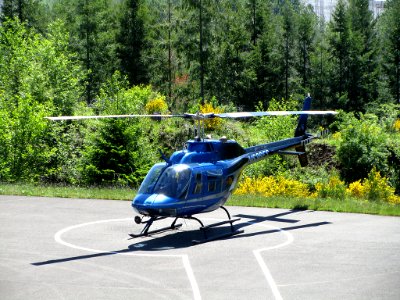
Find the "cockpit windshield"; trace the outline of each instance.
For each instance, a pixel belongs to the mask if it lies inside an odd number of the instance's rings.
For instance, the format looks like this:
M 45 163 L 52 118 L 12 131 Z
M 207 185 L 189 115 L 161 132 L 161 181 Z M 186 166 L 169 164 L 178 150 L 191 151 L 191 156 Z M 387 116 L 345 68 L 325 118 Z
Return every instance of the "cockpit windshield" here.
M 183 198 L 186 194 L 189 184 L 191 176 L 191 172 L 189 168 L 185 165 L 174 165 L 164 170 L 159 179 L 154 189 L 154 193 L 166 195 L 166 196 L 178 199 L 179 198 Z
M 184 197 L 188 189 L 191 176 L 191 170 L 185 165 L 174 165 L 169 167 L 164 163 L 161 163 L 154 165 L 145 178 L 138 192 L 144 194 L 162 194 L 166 196 L 178 199 Z
M 139 194 L 149 194 L 153 193 L 153 190 L 158 178 L 163 171 L 167 166 L 167 164 L 165 163 L 159 163 L 154 165 L 146 176 L 140 187 L 138 191 Z

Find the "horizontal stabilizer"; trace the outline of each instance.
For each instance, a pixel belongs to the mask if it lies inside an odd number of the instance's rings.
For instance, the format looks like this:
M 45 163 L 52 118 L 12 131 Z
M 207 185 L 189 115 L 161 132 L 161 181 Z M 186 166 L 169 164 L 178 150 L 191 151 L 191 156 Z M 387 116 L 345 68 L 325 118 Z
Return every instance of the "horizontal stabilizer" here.
M 284 150 L 276 152 L 279 154 L 290 155 L 304 155 L 305 153 L 306 152 L 291 151 L 282 151 Z

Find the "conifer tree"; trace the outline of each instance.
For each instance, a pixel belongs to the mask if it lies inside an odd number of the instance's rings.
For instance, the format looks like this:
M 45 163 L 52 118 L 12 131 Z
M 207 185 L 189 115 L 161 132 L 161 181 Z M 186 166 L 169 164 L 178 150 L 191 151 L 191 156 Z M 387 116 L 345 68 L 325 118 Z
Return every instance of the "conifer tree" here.
M 335 108 L 346 108 L 348 104 L 348 95 L 347 93 L 350 82 L 349 69 L 350 62 L 351 42 L 350 19 L 349 20 L 348 9 L 344 0 L 339 0 L 336 6 L 329 24 L 329 28 L 328 39 L 329 43 L 330 59 L 332 62 L 332 67 L 330 75 L 331 79 L 331 84 L 330 88 L 331 92 L 331 98 L 336 100 L 336 103 L 332 103 Z
M 146 46 L 145 40 L 144 21 L 144 16 L 142 8 L 143 4 L 143 0 L 126 0 L 123 5 L 122 14 L 120 25 L 120 31 L 117 37 L 118 46 L 117 50 L 118 56 L 121 62 L 120 67 L 123 74 L 127 75 L 129 82 L 134 85 L 148 82 L 147 81 L 147 76 L 146 69 L 143 62 L 143 51 Z
M 299 13 L 298 28 L 298 44 L 299 50 L 298 54 L 299 58 L 298 63 L 298 72 L 301 78 L 301 85 L 304 90 L 303 94 L 310 93 L 310 82 L 312 74 L 311 71 L 311 62 L 310 62 L 313 49 L 315 46 L 314 41 L 316 34 L 317 22 L 317 18 L 311 7 L 307 6 L 301 8 Z
M 349 6 L 349 12 L 351 28 L 351 47 L 349 71 L 351 84 L 349 84 L 348 89 L 349 102 L 347 108 L 354 111 L 364 109 L 366 104 L 377 99 L 378 95 L 378 72 L 377 59 L 376 55 L 377 47 L 376 37 L 372 13 L 369 9 L 368 4 L 369 0 L 351 0 Z
M 381 32 L 383 43 L 383 61 L 384 71 L 387 77 L 392 97 L 396 103 L 400 103 L 400 24 L 399 20 L 400 12 L 400 0 L 388 0 L 385 5 L 385 10 L 380 20 L 381 22 Z

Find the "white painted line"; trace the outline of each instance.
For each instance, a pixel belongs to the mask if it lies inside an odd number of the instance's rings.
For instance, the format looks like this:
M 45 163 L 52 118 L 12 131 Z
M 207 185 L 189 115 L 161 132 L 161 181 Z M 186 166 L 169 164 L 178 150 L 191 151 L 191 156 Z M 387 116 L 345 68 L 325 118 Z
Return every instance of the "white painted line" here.
M 76 245 L 67 242 L 62 239 L 62 235 L 70 231 L 87 226 L 106 223 L 115 222 L 131 221 L 133 218 L 126 218 L 124 219 L 112 219 L 89 222 L 67 227 L 57 232 L 54 237 L 55 241 L 60 244 L 75 249 L 95 253 L 107 253 L 127 256 L 148 257 L 158 257 L 177 258 L 181 258 L 193 292 L 193 296 L 195 300 L 201 300 L 200 290 L 193 272 L 188 255 L 156 254 L 139 253 L 129 252 L 106 251 L 102 250 L 89 248 Z M 277 285 L 262 257 L 261 253 L 266 251 L 283 247 L 288 245 L 294 241 L 293 236 L 289 233 L 277 227 L 255 222 L 243 222 L 250 224 L 273 229 L 285 235 L 287 239 L 286 241 L 280 244 L 252 251 L 255 256 L 257 261 L 260 266 L 276 300 L 281 300 L 282 298 Z M 206 218 L 212 220 L 218 220 L 220 219 Z
M 201 297 L 199 288 L 192 269 L 190 264 L 189 257 L 186 255 L 182 255 L 183 263 L 189 279 L 193 291 L 194 299 L 197 300 L 201 300 Z
M 277 245 L 256 250 L 253 250 L 253 254 L 255 255 L 257 261 L 261 268 L 274 296 L 276 300 L 281 300 L 283 299 L 280 293 L 277 285 L 270 271 L 262 257 L 261 253 L 269 250 L 276 249 L 287 246 L 288 245 L 293 242 L 294 238 L 293 237 L 289 232 L 285 231 L 280 228 L 264 224 L 257 224 L 257 225 L 275 229 L 279 232 L 283 233 L 286 235 L 287 239 L 286 241 L 282 243 Z
M 254 255 L 255 255 L 256 259 L 259 264 L 270 287 L 275 299 L 277 300 L 281 300 L 283 299 L 280 293 L 276 283 L 272 276 L 259 251 L 253 251 Z
M 55 241 L 60 244 L 71 248 L 85 251 L 95 253 L 106 253 L 122 255 L 128 256 L 149 257 L 158 257 L 177 258 L 181 258 L 193 292 L 194 300 L 201 300 L 201 296 L 199 288 L 192 269 L 190 264 L 189 257 L 186 255 L 150 254 L 129 253 L 124 253 L 113 251 L 107 251 L 78 246 L 67 242 L 62 239 L 62 235 L 69 231 L 79 228 L 92 225 L 105 223 L 126 221 L 130 220 L 131 222 L 132 218 L 127 218 L 123 219 L 113 219 L 103 220 L 85 223 L 80 224 L 67 227 L 57 232 L 54 237 Z

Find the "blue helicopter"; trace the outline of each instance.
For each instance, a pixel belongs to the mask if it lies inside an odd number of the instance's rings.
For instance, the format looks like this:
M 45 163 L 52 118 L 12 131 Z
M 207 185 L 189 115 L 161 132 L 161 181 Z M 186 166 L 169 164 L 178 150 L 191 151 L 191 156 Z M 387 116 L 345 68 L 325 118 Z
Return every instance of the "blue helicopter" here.
M 311 103 L 311 97 L 307 96 L 304 102 L 302 111 L 283 111 L 245 112 L 171 115 L 157 115 L 156 118 L 169 117 L 179 117 L 195 120 L 197 136 L 192 140 L 187 141 L 185 149 L 175 152 L 168 158 L 161 153 L 164 162 L 156 163 L 150 170 L 144 179 L 132 203 L 133 209 L 139 214 L 134 219 L 137 224 L 145 224 L 140 234 L 130 234 L 131 238 L 141 237 L 165 231 L 179 228 L 183 224 L 177 224 L 177 219 L 191 219 L 197 221 L 200 225 L 200 229 L 204 234 L 204 240 L 196 240 L 195 243 L 205 242 L 241 233 L 243 230 L 235 230 L 233 224 L 241 218 L 232 218 L 224 205 L 237 186 L 241 173 L 245 167 L 274 154 L 298 156 L 302 167 L 308 163 L 304 146 L 316 137 L 306 132 L 306 128 L 308 115 L 314 115 L 337 114 L 333 111 L 310 111 Z M 224 137 L 218 140 L 207 138 L 204 133 L 204 121 L 213 118 L 243 118 L 267 116 L 282 116 L 285 115 L 299 115 L 299 121 L 293 137 L 251 147 L 244 148 L 235 141 L 229 140 Z M 220 208 L 228 215 L 226 220 L 205 226 L 203 222 L 193 215 L 210 212 Z M 114 115 L 112 116 L 82 116 L 60 117 L 47 117 L 51 120 L 72 120 L 92 118 L 154 117 L 154 115 Z M 207 229 L 229 223 L 230 229 L 225 233 L 211 237 L 207 237 Z M 153 230 L 149 230 L 154 222 L 166 218 L 174 218 L 170 226 Z

